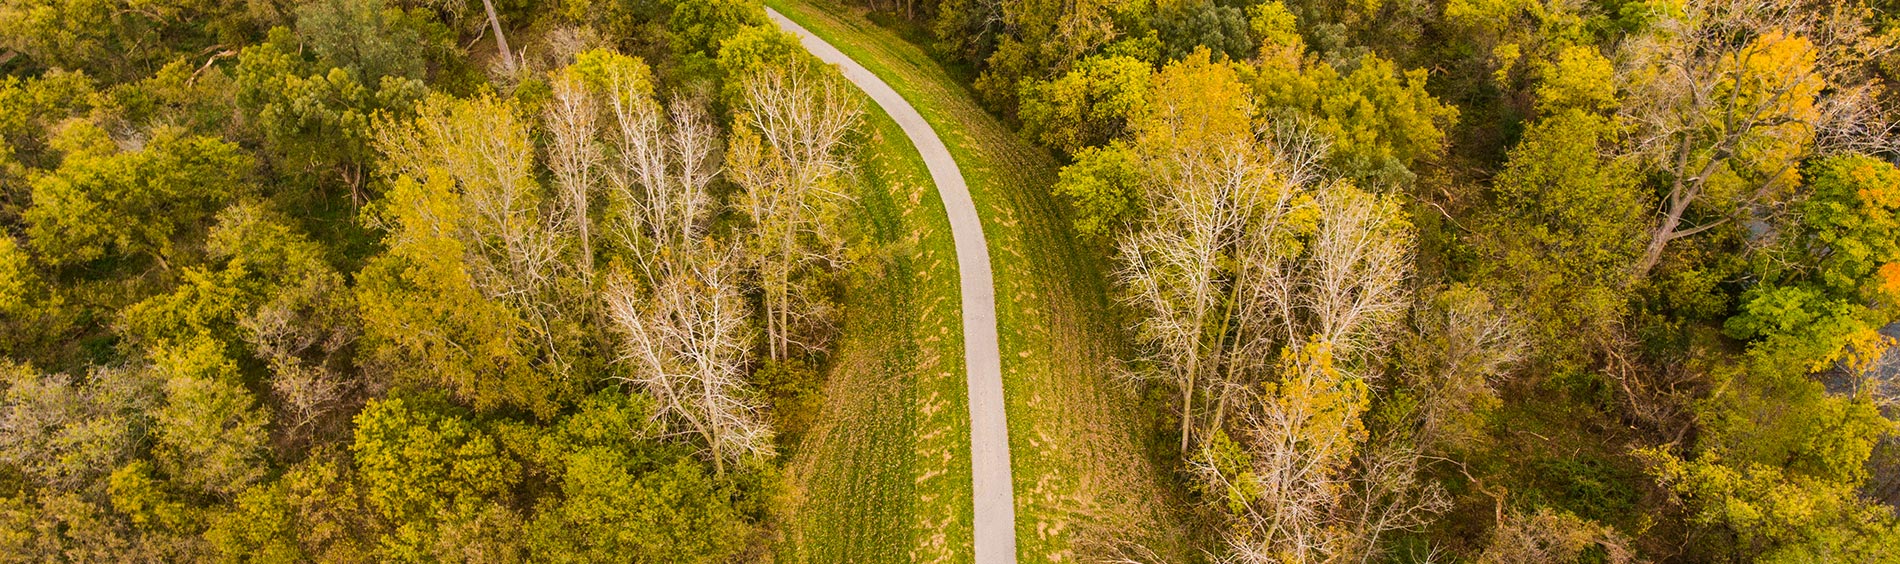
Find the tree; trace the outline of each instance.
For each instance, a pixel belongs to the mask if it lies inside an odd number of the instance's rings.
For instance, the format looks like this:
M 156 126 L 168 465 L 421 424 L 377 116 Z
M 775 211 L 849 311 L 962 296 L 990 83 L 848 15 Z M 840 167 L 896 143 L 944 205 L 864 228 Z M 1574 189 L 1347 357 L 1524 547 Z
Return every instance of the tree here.
M 253 396 L 244 388 L 236 366 L 216 341 L 202 339 L 155 351 L 158 374 L 165 379 L 166 403 L 155 411 L 154 450 L 161 467 L 179 484 L 219 495 L 233 495 L 262 478 L 266 468 L 268 415 L 257 407 Z
M 839 191 L 837 178 L 849 167 L 841 144 L 857 123 L 862 110 L 859 101 L 832 72 L 800 59 L 787 67 L 759 69 L 743 77 L 744 112 L 730 142 L 728 165 L 730 177 L 742 189 L 737 207 L 752 221 L 751 247 L 762 292 L 770 359 L 781 360 L 789 356 L 794 345 L 813 347 L 816 343 L 799 343 L 792 334 L 795 278 L 812 263 L 836 265 L 838 243 L 833 233 L 838 202 L 849 197 Z
M 1585 347 L 1578 335 L 1603 333 L 1618 322 L 1628 303 L 1626 291 L 1639 258 L 1649 205 L 1632 162 L 1605 154 L 1616 138 L 1613 121 L 1573 108 L 1532 123 L 1491 186 L 1497 213 L 1472 236 L 1474 244 L 1487 259 L 1479 267 L 1487 286 L 1527 314 L 1524 318 L 1546 361 L 1572 358 Z
M 1231 66 L 1212 62 L 1203 50 L 1191 58 L 1168 66 L 1154 79 L 1156 105 L 1136 127 L 1136 148 L 1149 171 L 1141 193 L 1143 214 L 1136 230 L 1118 241 L 1119 277 L 1125 290 L 1124 300 L 1145 314 L 1136 328 L 1137 337 L 1153 346 L 1152 362 L 1182 393 L 1181 449 L 1186 452 L 1195 430 L 1194 395 L 1201 387 L 1215 387 L 1211 379 L 1226 352 L 1234 299 L 1247 285 L 1233 280 L 1242 260 L 1240 246 L 1248 233 L 1265 233 L 1262 238 L 1276 238 L 1297 201 L 1253 138 L 1251 105 Z
M 212 257 L 226 259 L 228 270 L 238 270 L 260 279 L 251 283 L 263 287 L 257 302 L 235 320 L 243 342 L 254 356 L 270 368 L 269 386 L 279 408 L 276 429 L 293 438 L 310 436 L 342 422 L 331 416 L 351 402 L 352 392 L 363 389 L 366 383 L 355 380 L 354 346 L 360 334 L 357 309 L 344 278 L 324 260 L 324 247 L 290 226 L 286 218 L 269 208 L 254 204 L 236 204 L 222 211 L 207 240 Z
M 462 101 L 437 96 L 420 105 L 415 119 L 380 124 L 376 143 L 385 156 L 384 172 L 396 181 L 375 221 L 389 231 L 387 257 L 367 269 L 377 283 L 360 285 L 383 292 L 361 296 L 369 338 L 398 345 L 388 351 L 434 358 L 413 367 L 430 376 L 456 382 L 456 392 L 486 408 L 514 402 L 538 411 L 553 408 L 546 402 L 584 358 L 585 335 L 574 329 L 588 310 L 585 274 L 577 266 L 573 217 L 584 211 L 568 208 L 585 202 L 555 197 L 538 183 L 529 128 L 515 104 L 486 95 Z M 443 366 L 452 357 L 472 357 L 503 368 L 487 375 L 523 386 L 474 387 L 466 368 Z M 403 299 L 404 294 L 458 305 L 427 314 Z M 418 335 L 414 327 L 436 328 Z
M 551 137 L 548 149 L 549 163 L 559 198 L 563 200 L 566 217 L 580 244 L 580 271 L 591 281 L 594 273 L 590 207 L 596 191 L 603 153 L 596 140 L 598 110 L 595 98 L 577 73 L 564 73 L 553 80 L 553 98 L 548 106 L 544 120 Z
M 1076 153 L 1074 163 L 1061 169 L 1058 179 L 1052 190 L 1069 202 L 1073 211 L 1073 227 L 1079 233 L 1110 241 L 1115 240 L 1136 222 L 1143 198 L 1139 192 L 1143 175 L 1139 167 L 1139 158 L 1127 144 L 1117 140 L 1100 147 L 1086 147 Z
M 1412 330 L 1402 333 L 1395 348 L 1399 371 L 1418 408 L 1416 438 L 1421 448 L 1435 452 L 1475 446 L 1483 433 L 1484 415 L 1501 403 L 1495 385 L 1524 354 L 1526 349 L 1518 324 L 1480 290 L 1462 285 L 1454 285 L 1415 305 L 1411 317 Z
M 759 4 L 735 0 L 685 0 L 674 4 L 667 26 L 675 33 L 676 51 L 709 59 L 717 57 L 721 42 L 748 26 L 768 26 L 769 22 Z
M 664 260 L 666 252 L 684 253 L 697 244 L 715 210 L 709 188 L 719 169 L 714 156 L 717 145 L 716 130 L 698 102 L 675 98 L 669 111 L 654 100 L 649 70 L 641 60 L 603 51 L 580 54 L 575 67 L 599 92 L 612 126 L 607 135 L 610 149 L 609 164 L 603 167 L 608 203 L 606 227 L 622 251 L 641 264 Z
M 1067 71 L 1077 61 L 1115 38 L 1114 18 L 1122 12 L 1138 9 L 1139 3 L 1125 3 L 1118 0 L 1091 0 L 1079 2 L 1059 2 L 1048 0 L 1007 0 L 965 10 L 945 10 L 937 28 L 939 40 L 977 47 L 972 63 L 980 62 L 981 72 L 972 86 L 987 104 L 1007 115 L 1015 113 L 1017 100 L 1026 85 Z M 976 27 L 981 31 L 968 39 L 949 35 L 966 31 L 965 25 Z M 958 23 L 953 17 L 960 14 L 970 19 Z
M 180 56 L 209 56 L 221 42 L 268 27 L 271 12 L 249 10 L 242 4 L 204 0 L 170 0 L 143 4 L 134 9 L 113 3 L 78 0 L 19 0 L 0 5 L 0 50 L 17 51 L 38 67 L 83 70 L 89 74 L 127 81 Z
M 708 242 L 708 249 L 678 249 L 684 256 L 668 257 L 664 264 L 648 265 L 648 280 L 622 279 L 609 286 L 605 294 L 610 319 L 623 336 L 622 355 L 633 371 L 627 378 L 655 397 L 658 415 L 676 421 L 688 431 L 701 437 L 718 473 L 723 475 L 726 461 L 773 454 L 772 431 L 745 373 L 750 338 L 745 299 L 740 291 L 738 262 L 732 251 L 717 248 Z M 651 289 L 648 295 L 641 292 L 642 285 Z
M 390 5 L 384 0 L 325 0 L 303 4 L 296 9 L 296 32 L 325 66 L 348 70 L 358 82 L 377 85 L 385 77 L 415 80 L 424 79 L 455 52 L 454 39 L 448 28 L 436 20 L 435 13 L 421 6 L 408 9 Z
M 1269 40 L 1262 45 L 1261 63 L 1251 81 L 1260 111 L 1281 120 L 1309 120 L 1315 133 L 1329 141 L 1328 166 L 1336 174 L 1366 186 L 1389 186 L 1412 179 L 1409 168 L 1418 160 L 1437 156 L 1445 142 L 1445 130 L 1457 121 L 1458 108 L 1442 104 L 1426 90 L 1427 75 L 1422 68 L 1401 72 L 1394 62 L 1368 53 L 1358 59 L 1357 65 L 1343 73 L 1331 63 L 1303 55 L 1305 45 L 1291 29 L 1292 19 L 1274 10 L 1263 10 L 1256 18 Z
M 547 428 L 538 444 L 538 457 L 549 474 L 559 480 L 559 493 L 542 503 L 526 529 L 531 556 L 546 560 L 720 562 L 736 557 L 746 546 L 754 531 L 747 522 L 741 486 L 707 473 L 704 465 L 692 460 L 685 449 L 653 438 L 665 431 L 650 416 L 651 407 L 645 397 L 605 390 L 581 402 L 576 412 Z
M 1877 81 L 1866 72 L 1868 62 L 1889 47 L 1868 35 L 1860 9 L 1849 5 L 1820 6 L 1752 0 L 1696 0 L 1664 15 L 1648 33 L 1625 43 L 1620 80 L 1629 88 L 1620 116 L 1635 128 L 1631 140 L 1635 156 L 1663 176 L 1660 206 L 1636 275 L 1645 276 L 1661 259 L 1668 244 L 1755 214 L 1776 210 L 1802 183 L 1795 169 L 1809 155 L 1825 156 L 1844 150 L 1884 148 L 1890 145 L 1891 123 L 1876 110 Z
M 28 261 L 28 254 L 10 237 L 0 237 L 0 316 L 9 316 L 24 311 L 29 305 L 29 292 L 36 285 L 37 277 Z
M 1377 554 L 1381 534 L 1418 527 L 1449 506 L 1441 491 L 1431 488 L 1418 490 L 1414 457 L 1398 452 L 1364 451 L 1369 435 L 1361 417 L 1370 405 L 1370 391 L 1364 379 L 1336 369 L 1330 345 L 1317 341 L 1286 352 L 1280 362 L 1280 381 L 1264 384 L 1257 410 L 1248 411 L 1238 443 L 1219 434 L 1190 464 L 1205 492 L 1224 505 L 1230 525 L 1223 535 L 1233 561 L 1261 563 L 1363 561 Z
M 505 69 L 510 75 L 518 71 L 515 59 L 515 54 L 510 48 L 492 0 L 483 0 L 483 5 L 488 22 L 496 37 L 497 49 L 503 60 Z
M 333 175 L 348 186 L 354 204 L 364 204 L 367 170 L 375 157 L 370 117 L 381 111 L 404 116 L 427 91 L 421 80 L 397 69 L 356 70 L 355 66 L 325 68 L 305 60 L 287 32 L 277 27 L 270 41 L 242 49 L 238 56 L 235 78 L 237 108 L 262 136 L 267 153 L 278 167 L 317 176 Z M 356 55 L 355 46 L 339 45 L 331 48 Z M 387 57 L 389 53 L 365 53 L 362 57 Z M 347 64 L 385 64 L 358 60 Z
M 87 122 L 75 122 L 62 132 L 54 145 L 66 154 L 58 169 L 32 179 L 33 204 L 22 214 L 30 241 L 43 259 L 54 265 L 82 264 L 107 256 L 149 257 L 163 265 L 180 258 L 175 238 L 202 228 L 201 223 L 222 204 L 241 194 L 252 160 L 235 145 L 210 137 L 188 136 L 174 128 L 157 130 L 141 150 L 119 151 L 101 128 Z
M 1840 366 L 1860 392 L 1879 402 L 1895 401 L 1894 391 L 1870 376 L 1875 362 L 1893 342 L 1876 331 L 1900 318 L 1900 169 L 1889 163 L 1857 153 L 1817 160 L 1803 171 L 1813 191 L 1796 207 L 1801 213 L 1797 224 L 1789 226 L 1784 241 L 1768 249 L 1751 270 L 1759 281 L 1742 293 L 1739 311 L 1724 324 L 1730 337 L 1751 340 L 1759 352 L 1785 358 L 1817 372 Z
M 98 368 L 80 379 L 66 374 L 44 374 L 28 366 L 9 363 L 4 366 L 6 387 L 0 418 L 0 460 L 24 474 L 29 480 L 55 491 L 75 491 L 90 488 L 137 454 L 138 445 L 152 425 L 152 416 L 162 400 L 161 382 L 148 371 L 134 367 Z
M 1153 348 L 1148 360 L 1182 391 L 1182 447 L 1185 453 L 1196 430 L 1194 396 L 1204 387 L 1216 398 L 1210 429 L 1219 428 L 1233 392 L 1250 388 L 1266 372 L 1275 348 L 1322 340 L 1354 361 L 1383 342 L 1375 337 L 1402 312 L 1410 242 L 1409 227 L 1393 202 L 1322 178 L 1315 163 L 1326 150 L 1297 128 L 1279 127 L 1266 142 L 1256 139 L 1247 91 L 1230 64 L 1211 62 L 1206 51 L 1165 68 L 1155 79 L 1155 105 L 1136 129 L 1135 150 L 1147 172 L 1142 180 L 1140 214 L 1134 230 L 1117 243 L 1123 299 L 1145 314 L 1136 327 L 1136 336 Z
M 1134 117 L 1148 105 L 1149 80 L 1154 74 L 1149 64 L 1127 56 L 1101 57 L 1086 58 L 1067 73 L 1052 81 L 1035 83 L 1024 88 L 1020 115 L 1026 133 L 1044 144 L 1074 156 L 1087 148 L 1101 145 L 1120 135 Z
M 1198 48 L 1209 49 L 1217 59 L 1243 59 L 1253 47 L 1249 34 L 1249 18 L 1241 7 L 1220 4 L 1211 0 L 1157 3 L 1149 21 L 1166 50 L 1165 57 L 1171 60 L 1185 58 Z
M 735 33 L 720 42 L 719 53 L 715 63 L 724 82 L 720 96 L 722 101 L 733 107 L 742 107 L 746 102 L 746 81 L 749 76 L 775 68 L 782 68 L 809 57 L 800 44 L 798 38 L 773 26 L 741 26 Z
M 1627 564 L 1635 559 L 1628 540 L 1611 528 L 1576 516 L 1567 512 L 1544 507 L 1533 513 L 1512 512 L 1493 532 L 1477 562 L 1481 564 L 1563 564 L 1579 561 L 1590 548 L 1600 548 L 1604 553 L 1603 561 L 1611 564 Z
M 509 534 L 490 529 L 495 523 L 512 520 L 512 513 L 498 502 L 520 482 L 521 464 L 506 454 L 494 436 L 475 423 L 439 407 L 412 404 L 400 397 L 371 402 L 356 418 L 355 440 L 350 448 L 369 506 L 392 526 L 381 541 L 380 557 L 411 561 L 429 558 L 469 559 L 483 555 L 481 551 L 513 543 L 494 535 Z
M 561 381 L 533 366 L 533 346 L 520 313 L 480 292 L 465 259 L 464 244 L 452 236 L 463 220 L 448 179 L 437 174 L 426 185 L 406 178 L 398 179 L 379 208 L 380 220 L 390 228 L 387 253 L 371 260 L 357 275 L 356 300 L 360 307 L 366 361 L 373 366 L 384 366 L 400 379 L 439 385 L 480 408 L 488 409 L 510 404 L 552 413 Z

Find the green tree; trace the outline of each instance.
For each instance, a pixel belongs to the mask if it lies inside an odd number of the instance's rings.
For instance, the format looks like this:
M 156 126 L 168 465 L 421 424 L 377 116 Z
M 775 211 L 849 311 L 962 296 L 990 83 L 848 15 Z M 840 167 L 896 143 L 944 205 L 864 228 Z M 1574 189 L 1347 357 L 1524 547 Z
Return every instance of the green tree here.
M 28 308 L 32 297 L 29 293 L 38 285 L 37 275 L 29 261 L 28 255 L 12 237 L 0 237 L 0 318 L 19 314 Z
M 1139 192 L 1143 175 L 1138 158 L 1124 142 L 1113 141 L 1104 146 L 1083 148 L 1078 152 L 1074 163 L 1061 169 L 1053 191 L 1067 199 L 1074 211 L 1073 225 L 1078 232 L 1110 241 L 1126 230 L 1137 219 L 1143 198 Z
M 1497 212 L 1471 236 L 1485 258 L 1478 268 L 1486 282 L 1523 310 L 1545 355 L 1560 358 L 1576 353 L 1579 335 L 1599 333 L 1618 321 L 1627 307 L 1627 288 L 1640 253 L 1649 208 L 1632 164 L 1604 155 L 1615 136 L 1613 121 L 1574 108 L 1532 124 L 1491 186 Z
M 296 7 L 296 33 L 325 66 L 348 69 L 357 81 L 374 84 L 386 77 L 416 80 L 424 79 L 457 53 L 451 31 L 437 20 L 434 12 L 422 6 L 407 9 L 379 0 L 319 0 Z M 276 33 L 273 29 L 271 42 L 281 42 Z
M 268 461 L 268 415 L 257 406 L 234 363 L 215 340 L 197 339 L 156 351 L 157 373 L 166 380 L 166 403 L 154 411 L 154 454 L 162 469 L 178 483 L 199 491 L 232 496 L 263 477 Z
M 1812 191 L 1800 206 L 1800 219 L 1779 247 L 1754 261 L 1753 272 L 1760 281 L 1743 293 L 1740 313 L 1728 321 L 1725 328 L 1732 338 L 1760 340 L 1759 346 L 1774 354 L 1791 356 L 1817 372 L 1845 359 L 1857 372 L 1889 344 L 1874 331 L 1900 317 L 1900 169 L 1889 163 L 1865 155 L 1851 154 L 1816 161 L 1804 172 Z
M 987 104 L 1007 114 L 1015 114 L 1019 95 L 1027 85 L 1067 71 L 1078 61 L 1116 37 L 1115 19 L 1125 11 L 1139 10 L 1146 3 L 1117 0 L 1088 0 L 1077 2 L 1064 2 L 1052 0 L 1008 0 L 962 13 L 977 20 L 967 24 L 955 21 L 948 9 L 938 28 L 939 38 L 950 42 L 975 44 L 981 64 L 981 73 L 972 86 Z M 970 38 L 959 38 L 943 34 L 962 32 L 971 23 L 988 33 Z
M 66 155 L 59 168 L 32 179 L 33 203 L 23 214 L 30 240 L 43 259 L 54 265 L 78 265 L 108 256 L 148 257 L 163 264 L 182 257 L 180 237 L 199 231 L 211 213 L 244 191 L 252 160 L 235 145 L 215 138 L 188 136 L 173 128 L 156 131 L 141 150 L 118 151 L 102 129 L 84 121 L 71 124 L 54 143 Z
M 1254 46 L 1253 39 L 1249 37 L 1250 25 L 1249 17 L 1241 7 L 1219 3 L 1212 0 L 1189 0 L 1173 2 L 1156 2 L 1156 7 L 1148 22 L 1157 33 L 1158 38 L 1165 47 L 1165 58 L 1172 61 L 1184 58 L 1198 48 L 1207 48 L 1218 58 L 1239 60 L 1247 57 Z
M 1445 144 L 1445 132 L 1458 118 L 1457 108 L 1441 103 L 1425 89 L 1427 77 L 1423 68 L 1401 72 L 1394 62 L 1369 54 L 1359 59 L 1354 67 L 1343 73 L 1331 64 L 1309 58 L 1304 63 L 1272 58 L 1262 64 L 1253 82 L 1258 104 L 1268 116 L 1307 120 L 1331 145 L 1327 165 L 1338 173 L 1363 184 L 1386 186 L 1412 179 L 1410 168 L 1416 161 L 1437 156 Z
M 135 8 L 118 3 L 87 0 L 16 0 L 0 4 L 0 49 L 18 50 L 42 68 L 66 68 L 123 80 L 133 78 L 179 56 L 202 57 L 207 47 L 241 43 L 243 38 L 267 25 L 269 11 L 252 11 L 246 4 L 206 0 L 162 0 L 139 3 Z
M 743 103 L 744 93 L 742 83 L 745 77 L 754 75 L 765 69 L 778 68 L 809 56 L 798 42 L 797 38 L 772 26 L 745 26 L 738 29 L 735 33 L 721 41 L 715 64 L 724 80 L 724 88 L 721 93 L 722 100 L 735 108 Z
M 482 525 L 509 519 L 510 511 L 498 503 L 521 481 L 521 464 L 505 453 L 496 438 L 477 423 L 440 407 L 414 405 L 400 397 L 371 402 L 356 418 L 355 439 L 350 448 L 368 505 L 394 527 L 381 541 L 383 556 L 397 560 L 414 561 L 443 556 L 465 549 L 510 542 L 496 537 Z M 457 535 L 469 533 L 475 536 L 451 540 Z
M 318 451 L 311 458 L 288 469 L 279 480 L 254 485 L 238 495 L 229 507 L 211 516 L 209 526 L 204 535 L 215 554 L 227 561 L 245 561 L 263 563 L 320 561 L 325 562 L 375 562 L 373 551 L 377 525 L 374 513 L 366 509 L 355 483 L 331 453 Z
M 1871 561 L 1900 539 L 1900 520 L 1892 511 L 1858 495 L 1866 474 L 1865 465 L 1876 443 L 1896 432 L 1894 423 L 1882 416 L 1867 397 L 1837 397 L 1806 376 L 1807 366 L 1758 351 L 1750 353 L 1744 366 L 1719 368 L 1712 373 L 1716 393 L 1695 408 L 1702 433 L 1693 455 L 1685 458 L 1658 448 L 1642 452 L 1656 478 L 1689 507 L 1692 523 L 1720 535 L 1700 547 L 1714 557 L 1751 559 L 1764 562 Z
M 314 176 L 323 184 L 329 175 L 347 185 L 355 203 L 362 204 L 367 167 L 375 157 L 371 145 L 371 116 L 382 110 L 403 116 L 427 90 L 419 79 L 394 72 L 384 75 L 355 71 L 353 67 L 330 67 L 326 70 L 304 59 L 284 28 L 274 28 L 269 41 L 242 49 L 235 72 L 236 106 L 262 138 L 275 167 L 285 171 Z
M 1152 69 L 1147 63 L 1127 56 L 1098 57 L 1086 58 L 1067 73 L 1052 81 L 1030 84 L 1022 94 L 1021 116 L 1025 133 L 1047 145 L 1072 156 L 1089 147 L 1101 145 L 1123 133 L 1133 118 L 1147 107 Z
M 771 27 L 760 4 L 743 0 L 682 0 L 673 4 L 673 10 L 667 26 L 675 33 L 677 44 L 675 49 L 682 54 L 712 59 L 717 57 L 724 41 L 733 37 L 747 27 Z
M 533 556 L 550 560 L 668 562 L 724 562 L 740 554 L 752 533 L 733 482 L 716 479 L 681 446 L 643 439 L 658 433 L 645 398 L 604 391 L 582 402 L 578 411 L 549 428 L 536 443 L 537 458 L 560 483 L 558 494 L 541 502 L 528 529 Z

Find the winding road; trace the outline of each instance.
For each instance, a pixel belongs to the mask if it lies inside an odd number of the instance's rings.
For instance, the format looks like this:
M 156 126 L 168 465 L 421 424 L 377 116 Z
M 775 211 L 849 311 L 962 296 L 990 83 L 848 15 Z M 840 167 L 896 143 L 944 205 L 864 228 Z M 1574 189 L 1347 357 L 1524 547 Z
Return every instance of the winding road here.
M 882 80 L 829 43 L 769 7 L 766 13 L 780 28 L 797 36 L 806 49 L 825 62 L 839 66 L 844 77 L 862 90 L 898 124 L 921 154 L 948 214 L 959 266 L 963 333 L 970 426 L 973 491 L 974 561 L 979 564 L 1012 563 L 1016 561 L 1015 515 L 992 276 L 990 257 L 980 220 L 960 169 L 939 137 L 918 111 Z

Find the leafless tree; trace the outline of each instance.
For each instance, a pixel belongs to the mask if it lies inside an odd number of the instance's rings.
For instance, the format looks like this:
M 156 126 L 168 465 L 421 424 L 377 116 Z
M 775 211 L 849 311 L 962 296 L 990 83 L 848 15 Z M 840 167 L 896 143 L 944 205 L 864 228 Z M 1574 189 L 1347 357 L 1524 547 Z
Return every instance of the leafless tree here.
M 1480 564 L 1553 564 L 1575 562 L 1587 548 L 1594 546 L 1603 549 L 1606 561 L 1612 564 L 1625 564 L 1637 561 L 1627 541 L 1612 528 L 1563 512 L 1544 507 L 1533 514 L 1511 513 L 1493 532 L 1489 544 L 1476 561 Z
M 1337 184 L 1321 191 L 1316 197 L 1320 220 L 1318 229 L 1304 260 L 1302 307 L 1310 316 L 1309 335 L 1332 345 L 1337 355 L 1352 356 L 1376 349 L 1383 344 L 1391 324 L 1401 316 L 1410 302 L 1409 290 L 1404 285 L 1410 274 L 1413 239 L 1403 213 L 1394 201 Z
M 621 361 L 633 368 L 628 379 L 652 395 L 660 407 L 657 415 L 675 422 L 705 441 L 718 472 L 722 473 L 726 461 L 756 455 L 769 455 L 773 450 L 770 425 L 746 377 L 747 356 L 751 340 L 746 302 L 741 290 L 742 272 L 734 252 L 706 245 L 685 256 L 677 256 L 647 271 L 659 274 L 648 283 L 627 275 L 609 283 L 604 296 L 610 319 L 622 336 Z
M 593 262 L 594 254 L 590 224 L 590 204 L 598 187 L 602 151 L 596 137 L 598 109 L 596 98 L 580 78 L 571 74 L 563 74 L 555 78 L 552 86 L 553 96 L 544 118 L 551 135 L 548 151 L 549 164 L 566 218 L 565 225 L 575 233 L 581 248 L 579 256 L 581 273 L 591 280 L 594 270 Z
M 1670 242 L 1703 232 L 1749 214 L 1771 212 L 1798 181 L 1793 169 L 1807 156 L 1842 151 L 1894 148 L 1894 125 L 1877 101 L 1878 84 L 1869 65 L 1894 47 L 1889 40 L 1872 38 L 1865 28 L 1865 8 L 1853 2 L 1758 0 L 1693 0 L 1655 24 L 1650 32 L 1630 39 L 1622 48 L 1620 78 L 1629 90 L 1621 109 L 1622 118 L 1634 126 L 1631 150 L 1667 177 L 1669 184 L 1649 244 L 1636 272 L 1639 278 L 1653 268 Z M 1699 205 L 1709 208 L 1701 225 L 1685 225 L 1688 214 Z
M 1450 508 L 1451 500 L 1443 487 L 1421 475 L 1422 465 L 1426 458 L 1413 446 L 1392 442 L 1374 442 L 1360 455 L 1353 477 L 1355 482 L 1344 505 L 1345 537 L 1343 554 L 1348 558 L 1355 556 L 1362 564 L 1373 561 L 1385 551 L 1379 542 L 1385 535 L 1399 531 L 1416 531 Z
M 1153 192 L 1164 193 L 1150 202 L 1151 216 L 1119 246 L 1122 265 L 1118 274 L 1125 288 L 1124 299 L 1146 314 L 1136 327 L 1138 336 L 1155 347 L 1151 359 L 1182 389 L 1182 447 L 1185 452 L 1195 429 L 1194 393 L 1210 384 L 1227 347 L 1227 326 L 1232 318 L 1233 297 L 1246 283 L 1236 280 L 1232 262 L 1248 229 L 1260 227 L 1265 200 L 1280 199 L 1292 192 L 1279 184 L 1257 156 L 1242 148 L 1226 155 L 1208 177 L 1188 175 Z
M 1204 130 L 1177 136 L 1161 132 L 1167 143 L 1137 143 L 1149 172 L 1142 190 L 1145 215 L 1119 246 L 1122 298 L 1143 314 L 1136 335 L 1150 347 L 1150 362 L 1183 390 L 1183 450 L 1190 452 L 1194 434 L 1204 438 L 1191 466 L 1211 492 L 1227 492 L 1229 558 L 1244 562 L 1368 560 L 1376 554 L 1381 534 L 1418 527 L 1447 506 L 1442 491 L 1418 477 L 1419 452 L 1404 443 L 1367 446 L 1367 432 L 1361 418 L 1370 401 L 1371 369 L 1410 303 L 1411 229 L 1397 203 L 1324 176 L 1318 164 L 1327 144 L 1306 130 L 1287 124 L 1256 133 L 1244 128 L 1209 141 Z M 1202 416 L 1192 396 L 1211 393 L 1212 416 Z M 1216 452 L 1238 448 L 1243 458 Z
M 271 369 L 270 387 L 279 405 L 279 425 L 291 440 L 300 440 L 320 431 L 329 423 L 341 423 L 336 416 L 369 382 L 351 376 L 347 358 L 357 335 L 342 277 L 333 272 L 324 272 L 286 290 L 239 321 L 246 340 Z
M 683 98 L 673 100 L 668 111 L 653 100 L 644 81 L 614 73 L 607 76 L 607 111 L 613 123 L 611 134 L 612 160 L 605 170 L 611 205 L 607 226 L 619 245 L 643 259 L 657 255 L 661 249 L 681 249 L 702 234 L 712 209 L 708 187 L 719 170 L 716 162 L 717 132 L 699 102 Z
M 760 287 L 764 297 L 768 346 L 772 359 L 784 358 L 796 342 L 789 328 L 793 326 L 794 277 L 809 264 L 834 264 L 839 261 L 838 240 L 833 231 L 839 202 L 850 197 L 836 188 L 840 176 L 850 168 L 841 143 L 859 120 L 861 105 L 836 76 L 824 69 L 797 63 L 785 68 L 767 68 L 742 79 L 745 127 L 734 134 L 729 162 L 732 179 L 743 189 L 737 206 L 753 221 L 753 246 Z
M 1317 342 L 1282 356 L 1280 379 L 1249 403 L 1258 407 L 1243 412 L 1239 440 L 1247 455 L 1240 462 L 1222 461 L 1209 445 L 1191 466 L 1208 488 L 1226 498 L 1230 525 L 1225 532 L 1230 560 L 1238 562 L 1323 562 L 1344 555 L 1354 537 L 1339 530 L 1351 485 L 1348 470 L 1366 436 L 1360 417 L 1367 405 L 1369 392 L 1363 381 L 1341 372 L 1333 364 L 1330 346 Z

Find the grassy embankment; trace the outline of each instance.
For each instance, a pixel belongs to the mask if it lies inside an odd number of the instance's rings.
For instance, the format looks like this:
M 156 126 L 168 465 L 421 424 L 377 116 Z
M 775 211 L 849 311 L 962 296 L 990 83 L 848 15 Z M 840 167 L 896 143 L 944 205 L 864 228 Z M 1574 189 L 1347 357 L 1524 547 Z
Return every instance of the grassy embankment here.
M 835 45 L 890 84 L 927 118 L 958 161 L 982 216 L 994 267 L 1017 510 L 1018 549 L 1023 562 L 1071 561 L 1119 542 L 1135 542 L 1174 562 L 1186 556 L 1172 493 L 1146 450 L 1151 422 L 1115 375 L 1123 349 L 1109 313 L 1104 260 L 1074 238 L 1049 192 L 1057 164 L 979 107 L 966 89 L 921 49 L 864 18 L 861 10 L 812 1 L 770 0 L 766 3 Z M 910 200 L 900 222 L 920 244 L 910 251 L 910 284 L 888 276 L 848 305 L 853 319 L 827 385 L 826 429 L 805 441 L 792 465 L 800 499 L 783 554 L 788 560 L 968 562 L 970 532 L 967 409 L 964 399 L 954 257 L 941 205 L 931 187 L 911 188 L 928 177 L 915 151 L 890 121 L 873 110 L 878 142 L 864 169 L 868 181 L 892 183 L 888 193 Z

